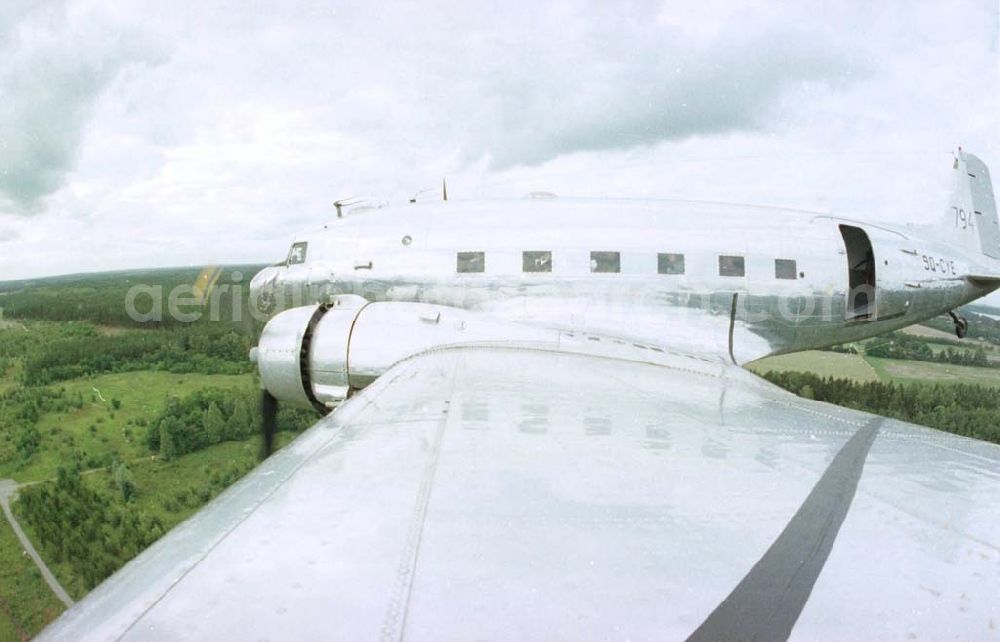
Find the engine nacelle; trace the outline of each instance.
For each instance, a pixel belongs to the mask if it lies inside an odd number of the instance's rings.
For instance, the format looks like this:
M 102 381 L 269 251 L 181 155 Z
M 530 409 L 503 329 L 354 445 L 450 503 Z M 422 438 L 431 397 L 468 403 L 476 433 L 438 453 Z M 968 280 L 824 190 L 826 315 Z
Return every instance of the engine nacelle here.
M 335 296 L 330 304 L 299 307 L 279 313 L 264 328 L 257 347 L 251 351 L 251 359 L 257 363 L 263 386 L 278 400 L 327 412 L 345 400 L 351 392 L 365 387 L 399 361 L 426 350 L 464 344 L 530 344 L 535 346 L 558 348 L 559 332 L 490 319 L 481 315 L 452 307 L 418 303 L 386 302 L 370 303 L 358 295 Z

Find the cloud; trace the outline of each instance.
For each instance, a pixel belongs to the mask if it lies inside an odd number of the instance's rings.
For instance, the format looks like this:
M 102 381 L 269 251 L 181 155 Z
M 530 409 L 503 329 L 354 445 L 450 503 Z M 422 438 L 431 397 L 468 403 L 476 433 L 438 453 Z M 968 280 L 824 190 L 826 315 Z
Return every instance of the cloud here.
M 71 169 L 88 121 L 101 94 L 127 65 L 157 60 L 155 51 L 141 42 L 132 31 L 121 31 L 99 14 L 71 12 L 61 3 L 49 3 L 30 11 L 12 12 L 3 19 L 4 44 L 0 50 L 0 139 L 0 193 L 14 210 L 23 213 L 39 211 L 41 199 L 62 187 Z
M 22 19 L 28 14 L 42 6 L 44 2 L 34 2 L 34 0 L 7 0 L 0 5 L 0 43 L 6 42 Z
M 738 10 L 728 4 L 703 8 L 700 3 L 670 2 L 677 12 L 666 16 L 660 2 L 597 3 L 473 4 L 459 6 L 434 1 L 378 12 L 346 2 L 335 16 L 290 30 L 287 14 L 259 17 L 269 25 L 246 28 L 242 51 L 252 38 L 257 57 L 266 57 L 267 67 L 253 66 L 259 100 L 282 100 L 271 87 L 281 87 L 281 95 L 324 105 L 318 123 L 406 153 L 424 156 L 431 150 L 452 149 L 463 166 L 487 158 L 492 169 L 535 165 L 568 153 L 637 148 L 699 135 L 767 129 L 783 117 L 784 98 L 808 83 L 849 84 L 864 77 L 865 66 L 858 54 L 864 47 L 847 46 L 796 16 L 769 15 L 754 7 Z
M 646 147 L 664 141 L 743 130 L 766 131 L 785 116 L 787 97 L 811 82 L 842 86 L 862 78 L 865 65 L 855 53 L 863 48 L 843 44 L 796 16 L 769 15 L 753 7 L 738 11 L 727 4 L 706 7 L 692 1 L 679 13 L 665 15 L 662 2 L 632 2 L 621 5 L 544 3 L 464 4 L 432 1 L 394 6 L 391 11 L 361 2 L 345 2 L 322 9 L 307 2 L 259 8 L 251 16 L 220 3 L 207 3 L 199 20 L 180 18 L 162 28 L 177 45 L 162 83 L 148 89 L 158 97 L 143 109 L 159 113 L 159 128 L 170 130 L 171 145 L 189 143 L 192 130 L 204 137 L 209 126 L 232 135 L 231 113 L 245 114 L 248 107 L 306 115 L 317 134 L 348 136 L 377 151 L 383 164 L 403 156 L 425 164 L 430 156 L 447 157 L 452 170 L 487 159 L 493 169 L 538 164 L 567 153 Z
M 0 227 L 0 243 L 6 243 L 16 241 L 21 237 L 18 231 L 12 228 L 8 228 Z
M 494 169 L 537 164 L 565 154 L 585 151 L 624 150 L 705 135 L 768 129 L 773 118 L 781 115 L 781 100 L 785 93 L 807 82 L 842 82 L 847 65 L 831 51 L 814 44 L 798 43 L 786 34 L 762 34 L 735 42 L 728 35 L 718 43 L 698 43 L 698 49 L 691 49 L 683 39 L 670 40 L 669 34 L 661 39 L 653 39 L 621 60 L 602 65 L 587 59 L 576 62 L 582 68 L 569 77 L 553 68 L 547 79 L 504 93 L 494 124 L 483 129 L 490 135 L 466 152 L 488 154 Z

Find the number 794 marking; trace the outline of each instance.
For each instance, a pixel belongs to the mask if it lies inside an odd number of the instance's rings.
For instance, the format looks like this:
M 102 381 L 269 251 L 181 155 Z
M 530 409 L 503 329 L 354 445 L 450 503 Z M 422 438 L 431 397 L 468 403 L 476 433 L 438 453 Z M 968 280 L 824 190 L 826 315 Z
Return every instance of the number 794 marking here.
M 963 229 L 972 229 L 976 226 L 973 212 L 967 212 L 963 209 L 953 206 L 951 207 L 955 212 L 955 227 Z

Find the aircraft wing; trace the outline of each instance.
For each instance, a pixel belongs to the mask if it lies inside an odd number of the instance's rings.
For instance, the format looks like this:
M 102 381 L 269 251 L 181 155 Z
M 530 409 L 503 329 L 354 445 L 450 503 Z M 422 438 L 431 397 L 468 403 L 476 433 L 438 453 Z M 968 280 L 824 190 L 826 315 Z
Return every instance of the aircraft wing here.
M 991 285 L 1000 282 L 1000 274 L 973 274 L 967 278 L 974 283 L 985 285 Z
M 356 640 L 609 639 L 998 639 L 1000 632 L 1000 447 L 792 396 L 736 367 L 680 357 L 666 366 L 540 351 L 479 347 L 440 350 L 405 360 L 121 569 L 42 633 L 41 639 L 345 639 Z

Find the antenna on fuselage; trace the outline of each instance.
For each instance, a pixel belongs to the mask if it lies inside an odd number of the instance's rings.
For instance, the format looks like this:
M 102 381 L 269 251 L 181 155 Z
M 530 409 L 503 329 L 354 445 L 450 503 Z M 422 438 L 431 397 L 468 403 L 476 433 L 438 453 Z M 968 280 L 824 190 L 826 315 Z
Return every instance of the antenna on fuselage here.
M 333 204 L 336 210 L 337 214 L 337 218 L 343 218 L 343 214 L 342 207 L 354 205 L 363 201 L 363 199 L 359 199 L 356 197 L 349 197 L 349 198 L 337 200 Z
M 448 200 L 448 195 L 447 190 L 446 179 L 442 178 L 442 182 L 443 200 L 446 201 Z
M 422 194 L 433 190 L 433 188 L 424 188 L 415 193 L 408 201 L 412 204 L 417 203 L 418 197 Z

